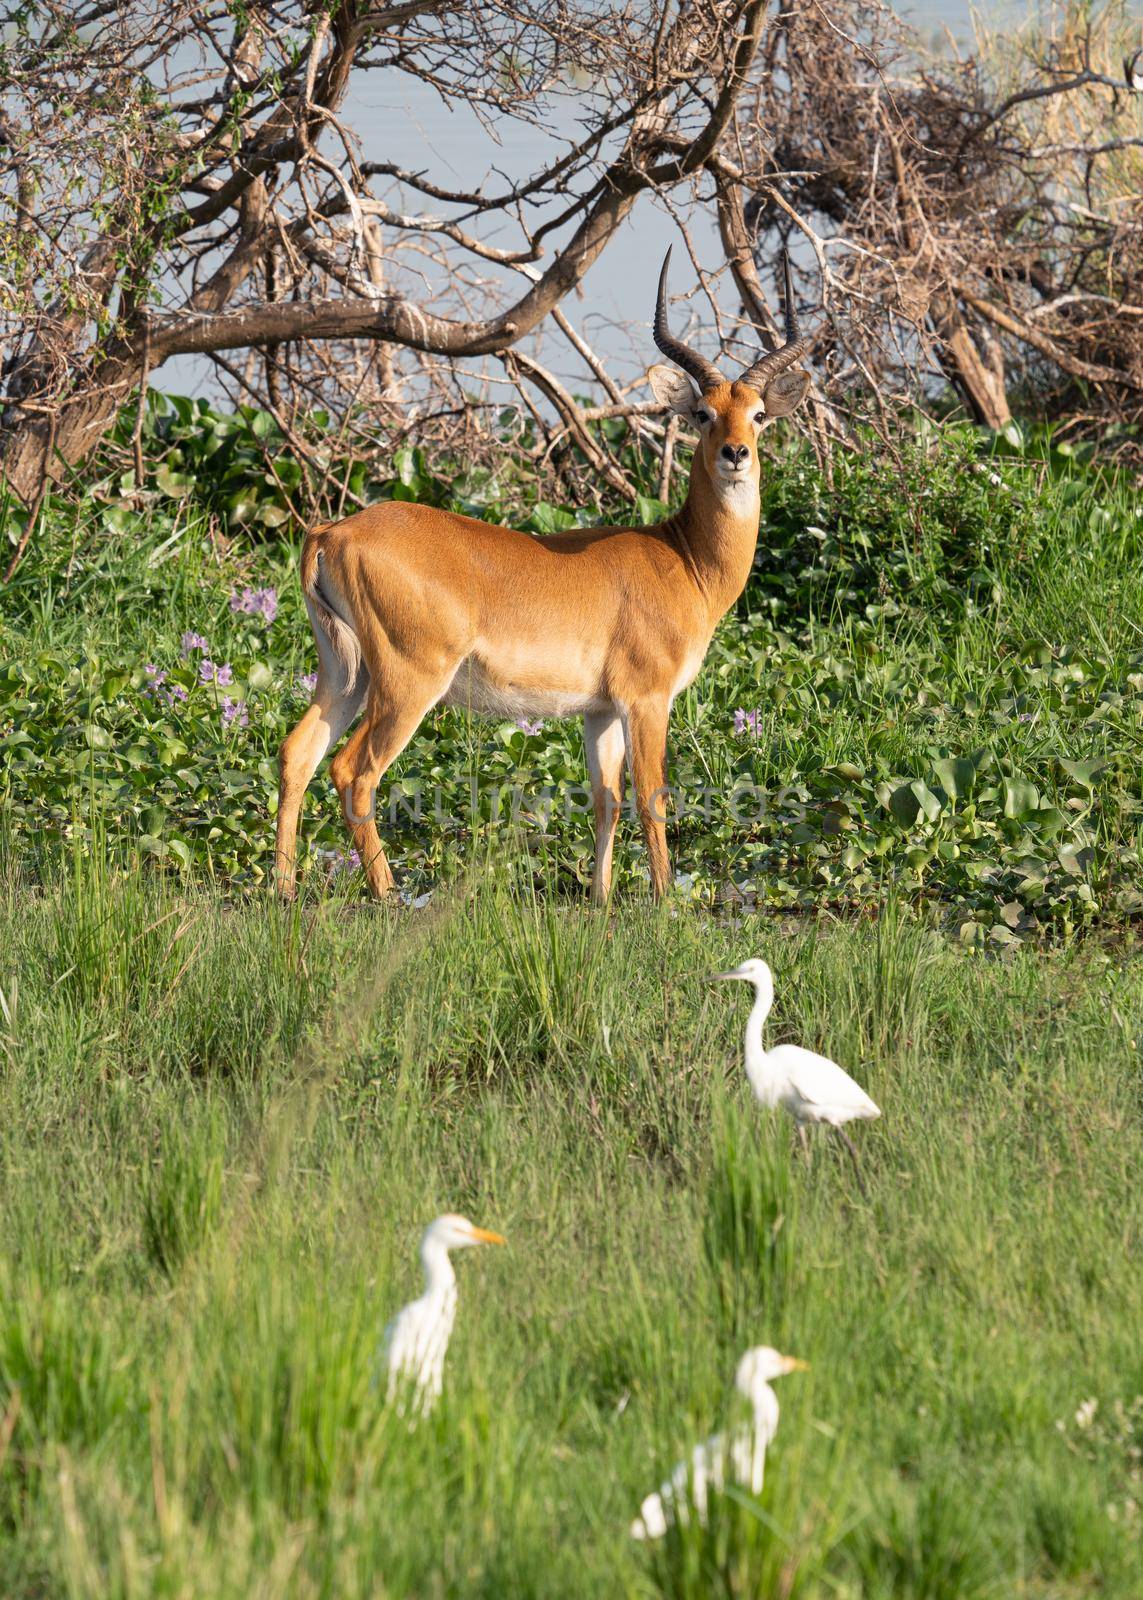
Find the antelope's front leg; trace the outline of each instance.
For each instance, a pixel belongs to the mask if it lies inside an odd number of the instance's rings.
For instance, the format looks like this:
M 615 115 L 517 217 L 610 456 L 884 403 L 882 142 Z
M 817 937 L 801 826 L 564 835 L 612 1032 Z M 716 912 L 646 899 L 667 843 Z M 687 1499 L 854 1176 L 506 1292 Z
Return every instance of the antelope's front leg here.
M 585 747 L 592 792 L 595 821 L 595 858 L 591 890 L 592 902 L 598 905 L 605 904 L 610 893 L 615 832 L 623 795 L 623 767 L 626 746 L 622 719 L 618 711 L 586 712 L 584 720 Z
M 670 705 L 657 702 L 645 702 L 628 708 L 627 731 L 638 813 L 647 849 L 653 896 L 657 901 L 662 898 L 670 885 L 671 873 L 666 838 L 666 807 L 668 796 L 666 781 L 666 742 Z

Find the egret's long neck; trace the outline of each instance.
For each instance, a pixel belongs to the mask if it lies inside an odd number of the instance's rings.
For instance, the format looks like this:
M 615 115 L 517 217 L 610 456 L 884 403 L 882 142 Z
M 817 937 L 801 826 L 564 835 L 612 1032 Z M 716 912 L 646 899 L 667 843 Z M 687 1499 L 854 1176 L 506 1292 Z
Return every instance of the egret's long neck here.
M 745 1066 L 748 1077 L 756 1093 L 764 1100 L 768 1099 L 770 1086 L 766 1069 L 766 1054 L 763 1042 L 763 1027 L 773 1004 L 773 992 L 768 984 L 759 984 L 756 988 L 756 998 L 747 1021 L 745 1033 Z
M 421 1252 L 421 1258 L 426 1284 L 426 1293 L 432 1296 L 442 1296 L 456 1283 L 455 1274 L 445 1245 L 433 1241 L 424 1243 Z
M 753 1422 L 751 1452 L 751 1466 L 752 1486 L 755 1493 L 761 1493 L 763 1484 L 766 1452 L 776 1430 L 779 1416 L 778 1400 L 773 1390 L 768 1384 L 759 1384 L 752 1394 Z

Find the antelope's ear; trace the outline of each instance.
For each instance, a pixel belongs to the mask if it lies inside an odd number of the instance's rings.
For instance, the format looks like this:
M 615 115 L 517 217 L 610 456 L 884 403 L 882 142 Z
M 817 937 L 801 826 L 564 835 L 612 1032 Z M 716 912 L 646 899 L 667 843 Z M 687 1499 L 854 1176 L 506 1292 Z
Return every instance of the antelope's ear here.
M 776 376 L 766 387 L 763 396 L 766 413 L 775 417 L 789 415 L 802 403 L 809 389 L 811 381 L 809 374 L 800 369 Z
M 657 363 L 649 369 L 648 380 L 656 401 L 665 409 L 678 416 L 692 420 L 695 416 L 697 403 L 700 398 L 696 387 L 687 375 L 673 367 Z

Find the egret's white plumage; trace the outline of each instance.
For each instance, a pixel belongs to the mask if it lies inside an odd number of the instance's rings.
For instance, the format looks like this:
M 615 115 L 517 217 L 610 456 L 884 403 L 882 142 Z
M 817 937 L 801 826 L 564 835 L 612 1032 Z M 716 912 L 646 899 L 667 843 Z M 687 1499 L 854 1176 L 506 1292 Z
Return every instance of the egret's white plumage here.
M 631 1525 L 631 1536 L 642 1541 L 663 1536 L 671 1520 L 685 1521 L 692 1502 L 700 1522 L 705 1522 L 710 1491 L 722 1491 L 727 1479 L 757 1495 L 763 1487 L 766 1452 L 776 1432 L 779 1420 L 779 1404 L 770 1383 L 772 1379 L 807 1365 L 770 1347 L 760 1346 L 747 1351 L 739 1361 L 735 1377 L 736 1388 L 751 1402 L 752 1419 L 724 1434 L 718 1433 L 695 1447 L 689 1458 L 678 1463 L 667 1482 L 642 1502 L 639 1515 Z
M 741 980 L 753 983 L 756 999 L 746 1024 L 744 1053 L 746 1074 L 757 1099 L 766 1107 L 782 1106 L 802 1129 L 809 1123 L 824 1123 L 837 1131 L 856 1161 L 856 1152 L 843 1127 L 852 1120 L 879 1118 L 880 1110 L 873 1100 L 841 1067 L 828 1058 L 798 1046 L 786 1044 L 767 1051 L 763 1043 L 763 1026 L 773 1004 L 774 988 L 771 970 L 764 960 L 754 958 L 744 962 L 734 970 L 714 975 L 720 980 Z
M 478 1227 L 462 1216 L 447 1213 L 435 1219 L 423 1233 L 419 1253 L 425 1277 L 425 1293 L 404 1307 L 384 1330 L 388 1369 L 388 1399 L 401 1401 L 403 1390 L 411 1390 L 420 1412 L 429 1412 L 441 1392 L 444 1360 L 455 1317 L 457 1298 L 456 1279 L 449 1255 L 450 1250 L 484 1243 L 505 1244 L 503 1236 Z

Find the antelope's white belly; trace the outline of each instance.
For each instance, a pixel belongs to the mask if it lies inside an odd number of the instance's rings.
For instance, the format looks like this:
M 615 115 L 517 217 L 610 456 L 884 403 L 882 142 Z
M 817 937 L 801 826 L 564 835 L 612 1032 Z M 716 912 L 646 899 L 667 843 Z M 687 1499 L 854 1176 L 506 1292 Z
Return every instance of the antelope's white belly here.
M 473 655 L 463 660 L 439 703 L 469 710 L 476 715 L 500 718 L 564 718 L 604 709 L 608 703 L 598 694 L 571 686 L 546 688 L 491 676 Z

